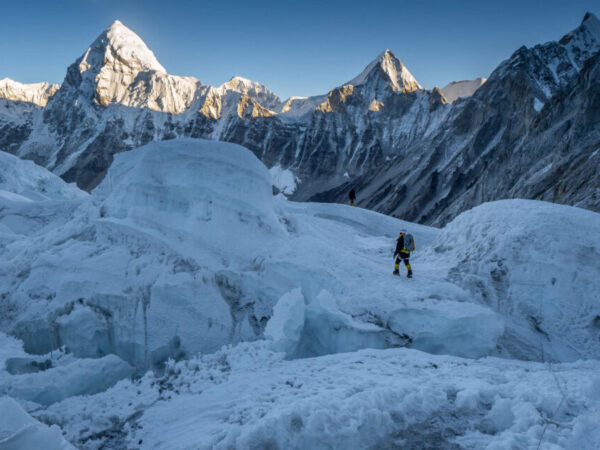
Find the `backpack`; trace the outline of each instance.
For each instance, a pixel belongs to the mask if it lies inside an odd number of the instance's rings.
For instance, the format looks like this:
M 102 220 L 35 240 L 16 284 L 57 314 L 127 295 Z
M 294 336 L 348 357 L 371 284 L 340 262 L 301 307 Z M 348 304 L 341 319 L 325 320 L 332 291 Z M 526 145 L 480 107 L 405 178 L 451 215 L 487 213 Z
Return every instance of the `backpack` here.
M 404 237 L 404 251 L 405 249 L 408 253 L 409 252 L 413 251 L 414 247 L 414 239 L 412 235 L 413 234 L 405 234 Z

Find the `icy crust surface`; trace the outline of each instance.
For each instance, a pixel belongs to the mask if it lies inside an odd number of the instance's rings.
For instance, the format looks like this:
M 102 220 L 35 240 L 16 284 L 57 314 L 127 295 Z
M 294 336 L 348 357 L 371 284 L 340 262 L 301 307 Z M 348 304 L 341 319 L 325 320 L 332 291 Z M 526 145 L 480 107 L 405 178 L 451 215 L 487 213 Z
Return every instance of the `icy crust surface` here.
M 168 366 L 165 375 L 158 377 L 149 373 L 137 382 L 124 381 L 103 393 L 87 399 L 72 398 L 35 414 L 44 422 L 64 424 L 65 436 L 83 448 L 98 448 L 102 446 L 179 449 L 238 448 L 435 448 L 447 449 L 512 448 L 593 449 L 600 438 L 597 424 L 600 419 L 600 364 L 596 361 L 552 365 L 491 358 L 474 360 L 432 355 L 409 349 L 367 350 L 289 361 L 282 359 L 283 353 L 273 353 L 263 341 L 242 344 Z
M 145 448 L 244 448 L 255 447 L 292 448 L 535 448 L 543 440 L 542 448 L 593 448 L 600 436 L 596 423 L 599 418 L 600 392 L 599 363 L 594 361 L 552 366 L 487 358 L 477 361 L 429 355 L 416 351 L 403 349 L 380 351 L 372 350 L 285 362 L 279 361 L 269 352 L 255 345 L 243 346 L 173 366 L 163 381 L 170 391 L 180 392 L 165 402 L 158 402 L 145 413 L 140 421 L 141 429 L 130 434 L 132 441 L 143 436 Z M 156 424 L 165 424 L 168 432 L 160 432 Z
M 282 195 L 272 196 L 272 175 L 251 152 L 235 144 L 186 139 L 155 143 L 118 156 L 101 185 L 84 199 L 55 200 L 56 213 L 40 208 L 41 201 L 20 201 L 21 214 L 46 223 L 0 236 L 0 394 L 13 396 L 28 413 L 47 425 L 60 425 L 70 442 L 82 448 L 164 448 L 349 446 L 354 441 L 365 447 L 419 447 L 432 442 L 439 448 L 534 446 L 541 440 L 552 449 L 574 441 L 582 448 L 597 440 L 598 400 L 597 362 L 599 338 L 598 284 L 599 214 L 540 202 L 515 200 L 489 203 L 464 214 L 442 230 L 410 223 L 348 205 L 288 202 Z M 393 252 L 398 231 L 404 227 L 415 236 L 416 250 L 411 257 L 415 279 L 393 277 Z M 20 181 L 4 185 L 7 192 L 17 196 Z M 563 230 L 579 230 L 576 238 Z M 133 372 L 143 378 L 131 382 Z

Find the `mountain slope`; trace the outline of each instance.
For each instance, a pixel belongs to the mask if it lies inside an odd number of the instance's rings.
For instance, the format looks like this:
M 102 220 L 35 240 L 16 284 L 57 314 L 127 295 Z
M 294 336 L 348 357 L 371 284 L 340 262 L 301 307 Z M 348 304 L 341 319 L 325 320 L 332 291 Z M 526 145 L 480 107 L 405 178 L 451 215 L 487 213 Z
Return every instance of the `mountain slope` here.
M 109 27 L 69 69 L 62 87 L 51 99 L 45 109 L 1 99 L 6 108 L 0 108 L 0 149 L 31 159 L 89 191 L 102 181 L 116 154 L 154 141 L 183 137 L 206 138 L 242 144 L 253 151 L 275 174 L 286 173 L 286 194 L 297 200 L 344 201 L 351 186 L 359 189 L 359 205 L 424 223 L 443 224 L 460 212 L 484 201 L 508 197 L 538 198 L 598 208 L 593 186 L 595 172 L 578 163 L 591 156 L 597 147 L 594 122 L 584 118 L 581 105 L 594 95 L 593 69 L 586 66 L 600 48 L 600 21 L 588 13 L 580 26 L 558 41 L 519 50 L 502 63 L 473 95 L 449 106 L 441 90 L 425 91 L 405 67 L 388 49 L 380 55 L 357 77 L 323 95 L 307 98 L 292 98 L 284 102 L 264 86 L 237 76 L 218 87 L 207 86 L 193 78 L 168 75 L 139 37 L 118 22 Z M 572 122 L 587 124 L 568 134 L 568 151 L 558 130 Z M 550 113 L 551 105 L 561 105 L 560 113 Z M 555 170 L 543 172 L 553 157 Z M 587 182 L 577 183 L 580 174 L 585 174 Z M 567 101 L 570 95 L 580 100 Z
M 358 77 L 324 95 L 306 99 L 293 99 L 285 104 L 272 92 L 261 84 L 237 77 L 218 87 L 205 86 L 194 78 L 169 75 L 138 36 L 119 22 L 115 22 L 97 38 L 82 56 L 69 68 L 61 88 L 42 113 L 34 112 L 25 129 L 18 131 L 16 124 L 8 124 L 0 136 L 7 142 L 5 149 L 43 165 L 68 181 L 75 181 L 82 188 L 90 190 L 100 183 L 115 154 L 154 141 L 186 136 L 216 139 L 242 144 L 249 148 L 270 167 L 291 171 L 297 181 L 296 198 L 301 199 L 345 181 L 344 173 L 356 176 L 375 167 L 425 133 L 429 132 L 446 112 L 440 91 L 424 91 L 403 64 L 388 49 L 376 58 Z
M 506 198 L 532 198 L 581 205 L 600 212 L 597 194 L 597 170 L 594 164 L 585 164 L 599 147 L 600 122 L 596 119 L 598 82 L 597 71 L 600 36 L 596 32 L 600 23 L 594 15 L 587 15 L 580 27 L 556 42 L 520 49 L 494 71 L 488 80 L 473 96 L 455 104 L 444 120 L 425 140 L 418 142 L 412 158 L 401 157 L 355 180 L 314 198 L 322 200 L 344 200 L 351 185 L 359 191 L 359 205 L 423 223 L 444 224 L 461 212 L 485 201 Z

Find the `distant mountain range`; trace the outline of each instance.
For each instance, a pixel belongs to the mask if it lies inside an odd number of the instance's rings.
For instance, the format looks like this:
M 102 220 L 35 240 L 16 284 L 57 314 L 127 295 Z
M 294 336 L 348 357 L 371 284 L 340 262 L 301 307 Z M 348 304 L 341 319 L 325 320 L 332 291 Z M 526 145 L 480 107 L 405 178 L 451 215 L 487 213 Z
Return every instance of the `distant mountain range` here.
M 305 98 L 296 96 L 284 101 L 263 85 L 237 76 L 219 87 L 205 85 L 193 77 L 170 76 L 139 37 L 118 21 L 105 30 L 69 68 L 62 85 L 25 85 L 6 79 L 0 81 L 0 149 L 31 160 L 89 191 L 99 184 L 116 154 L 153 141 L 189 136 L 236 142 L 252 150 L 285 184 L 285 192 L 296 200 L 344 201 L 351 186 L 358 191 L 358 204 L 406 219 L 431 224 L 444 224 L 461 211 L 488 200 L 511 197 L 538 198 L 600 211 L 599 170 L 600 154 L 600 79 L 599 75 L 600 21 L 588 12 L 581 25 L 558 41 L 518 50 L 486 79 L 451 83 L 443 89 L 425 90 L 389 49 L 381 53 L 360 75 L 323 95 Z

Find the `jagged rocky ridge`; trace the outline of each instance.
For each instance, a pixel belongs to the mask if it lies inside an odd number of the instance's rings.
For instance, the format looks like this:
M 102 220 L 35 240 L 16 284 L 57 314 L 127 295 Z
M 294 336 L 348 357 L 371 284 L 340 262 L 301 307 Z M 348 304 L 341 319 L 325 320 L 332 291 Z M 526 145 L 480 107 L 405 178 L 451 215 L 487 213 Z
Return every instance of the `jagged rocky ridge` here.
M 291 98 L 285 103 L 261 84 L 237 77 L 219 87 L 208 86 L 193 78 L 169 75 L 138 36 L 119 22 L 114 22 L 68 70 L 61 88 L 43 111 L 31 108 L 24 113 L 19 127 L 12 121 L 3 119 L 0 149 L 31 159 L 84 188 L 90 190 L 101 181 L 115 154 L 153 141 L 185 136 L 209 138 L 239 143 L 249 148 L 269 166 L 277 165 L 291 169 L 301 184 L 297 197 L 301 198 L 343 182 L 345 171 L 354 176 L 376 166 L 392 156 L 397 147 L 410 142 L 436 124 L 446 112 L 441 92 L 424 90 L 405 67 L 389 50 L 384 52 L 356 78 L 326 95 L 308 98 Z
M 50 84 L 46 82 L 27 84 L 23 84 L 7 78 L 5 78 L 0 81 L 0 98 L 8 100 L 32 103 L 38 106 L 45 107 L 48 101 L 58 90 L 61 86 L 54 84 Z
M 494 71 L 489 80 L 472 97 L 462 98 L 449 105 L 440 89 L 424 90 L 403 64 L 388 50 L 379 55 L 359 76 L 324 95 L 307 98 L 293 97 L 284 102 L 261 84 L 237 77 L 218 87 L 207 86 L 194 78 L 169 75 L 138 36 L 118 21 L 104 31 L 69 69 L 61 87 L 45 108 L 34 104 L 0 99 L 0 149 L 32 160 L 89 191 L 101 182 L 115 154 L 153 141 L 185 137 L 200 137 L 239 143 L 252 150 L 268 167 L 288 168 L 296 179 L 297 188 L 292 197 L 299 200 L 343 201 L 351 185 L 359 190 L 359 205 L 422 223 L 443 224 L 461 211 L 487 200 L 509 197 L 539 198 L 600 210 L 593 182 L 593 165 L 576 163 L 592 155 L 598 147 L 597 124 L 594 120 L 594 93 L 598 86 L 591 73 L 600 45 L 600 23 L 594 15 L 587 13 L 581 26 L 558 41 L 527 49 L 523 47 Z M 587 102 L 584 109 L 577 102 Z
M 492 73 L 488 81 L 469 98 L 456 101 L 450 111 L 434 132 L 414 141 L 411 149 L 401 150 L 393 161 L 339 187 L 314 197 L 319 200 L 342 200 L 352 185 L 360 192 L 359 205 L 371 208 L 409 220 L 438 225 L 446 223 L 461 212 L 487 201 L 505 198 L 530 198 L 562 203 L 600 211 L 600 175 L 598 171 L 600 156 L 600 21 L 593 15 L 587 13 L 581 25 L 558 42 L 551 42 L 531 48 L 522 47 Z

